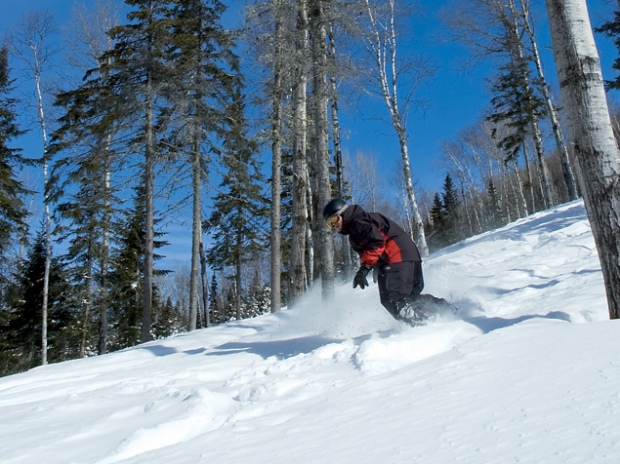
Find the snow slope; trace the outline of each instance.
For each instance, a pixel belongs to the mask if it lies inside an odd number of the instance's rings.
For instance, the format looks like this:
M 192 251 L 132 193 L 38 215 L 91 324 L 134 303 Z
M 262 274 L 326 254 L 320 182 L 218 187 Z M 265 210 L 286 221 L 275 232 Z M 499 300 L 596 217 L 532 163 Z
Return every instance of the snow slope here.
M 608 320 L 599 262 L 582 202 L 574 202 L 473 238 L 428 258 L 425 263 L 426 291 L 458 303 L 458 317 L 442 318 L 425 327 L 409 328 L 393 321 L 380 305 L 376 286 L 354 291 L 348 283 L 337 288 L 335 303 L 325 306 L 318 291 L 312 291 L 298 309 L 229 324 L 153 342 L 105 356 L 51 365 L 0 379 L 0 461 L 4 464 L 138 463 L 142 464 L 413 463 L 620 463 L 620 322 Z

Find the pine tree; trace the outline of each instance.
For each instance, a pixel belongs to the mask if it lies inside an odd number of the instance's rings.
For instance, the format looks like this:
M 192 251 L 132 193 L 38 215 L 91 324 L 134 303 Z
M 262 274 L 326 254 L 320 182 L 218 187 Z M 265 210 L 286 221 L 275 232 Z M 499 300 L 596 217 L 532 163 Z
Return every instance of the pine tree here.
M 430 212 L 432 226 L 427 233 L 429 244 L 434 251 L 445 246 L 445 241 L 444 234 L 446 226 L 446 220 L 442 201 L 439 193 L 435 193 L 432 206 Z
M 171 111 L 165 104 L 164 97 L 169 81 L 175 83 L 170 63 L 171 39 L 171 23 L 168 17 L 170 0 L 124 0 L 127 5 L 134 8 L 127 16 L 130 24 L 114 27 L 110 32 L 110 36 L 116 42 L 114 48 L 102 56 L 100 70 L 103 87 L 109 91 L 115 104 L 114 115 L 127 133 L 132 149 L 143 153 L 142 168 L 145 193 L 145 214 L 144 259 L 141 340 L 146 342 L 151 336 L 154 258 L 154 184 L 156 157 L 161 152 L 160 141 Z
M 51 198 L 59 203 L 56 212 L 62 225 L 61 232 L 71 240 L 71 251 L 67 258 L 84 263 L 91 262 L 87 270 L 81 265 L 75 266 L 74 275 L 77 284 L 87 287 L 88 300 L 98 307 L 99 322 L 98 354 L 105 354 L 107 347 L 107 280 L 110 250 L 111 221 L 119 205 L 113 186 L 113 175 L 119 168 L 120 155 L 115 144 L 119 142 L 120 120 L 118 112 L 119 108 L 112 92 L 105 79 L 107 71 L 102 72 L 103 64 L 111 60 L 100 56 L 103 50 L 111 48 L 111 40 L 101 37 L 108 23 L 115 23 L 114 15 L 106 6 L 98 4 L 98 10 L 91 13 L 98 18 L 94 30 L 82 31 L 90 37 L 95 37 L 95 43 L 89 42 L 89 61 L 96 62 L 97 68 L 87 71 L 80 86 L 69 91 L 59 93 L 56 97 L 55 105 L 63 108 L 64 113 L 59 119 L 60 126 L 53 132 L 50 152 L 57 160 L 52 171 Z M 93 283 L 97 283 L 98 295 L 94 295 Z M 88 280 L 82 280 L 79 276 L 88 276 Z
M 11 292 L 12 296 L 9 306 L 10 317 L 3 345 L 2 361 L 4 373 L 12 373 L 38 366 L 42 355 L 41 334 L 42 314 L 42 300 L 46 254 L 46 246 L 44 232 L 39 232 L 25 260 L 19 267 L 15 285 Z M 77 307 L 67 273 L 58 258 L 51 257 L 49 275 L 48 322 L 48 361 L 55 362 L 75 358 L 79 355 L 80 336 Z
M 233 267 L 237 291 L 235 303 L 237 318 L 241 317 L 241 300 L 242 264 L 256 256 L 256 254 L 264 250 L 264 222 L 266 214 L 266 201 L 261 192 L 261 182 L 263 178 L 256 157 L 256 143 L 248 138 L 244 110 L 244 101 L 238 88 L 230 104 L 227 118 L 228 128 L 220 155 L 221 163 L 226 170 L 220 185 L 220 192 L 215 196 L 212 215 L 205 225 L 214 238 L 213 246 L 208 250 L 208 261 L 215 269 L 220 270 L 227 266 Z
M 12 81 L 9 76 L 10 72 L 8 60 L 8 49 L 5 45 L 0 50 L 0 264 L 5 260 L 8 247 L 17 234 L 25 237 L 26 220 L 27 212 L 21 196 L 28 192 L 17 176 L 16 169 L 29 162 L 20 155 L 21 150 L 16 148 L 10 148 L 8 144 L 13 139 L 23 134 L 16 123 L 15 107 L 18 101 L 10 97 Z
M 170 297 L 167 298 L 165 303 L 162 303 L 160 294 L 158 292 L 154 295 L 155 309 L 154 315 L 155 313 L 153 328 L 153 338 L 158 339 L 168 337 L 181 331 L 182 327 L 179 308 L 173 304 Z
M 199 300 L 199 280 L 200 246 L 202 240 L 201 193 L 202 182 L 206 175 L 206 155 L 201 151 L 205 141 L 224 131 L 225 107 L 234 81 L 239 76 L 239 59 L 233 52 L 234 42 L 231 32 L 224 29 L 220 19 L 227 7 L 219 0 L 174 0 L 168 13 L 172 26 L 171 44 L 172 48 L 171 61 L 174 69 L 165 95 L 180 111 L 174 115 L 174 149 L 188 154 L 192 172 L 192 198 L 193 202 L 192 235 L 192 250 L 190 284 L 190 313 L 189 330 L 196 329 Z
M 490 228 L 496 228 L 501 226 L 505 223 L 499 201 L 497 190 L 494 182 L 492 178 L 489 178 L 487 186 L 488 202 L 486 209 L 489 215 L 489 222 Z
M 461 237 L 459 219 L 459 204 L 458 193 L 450 175 L 446 174 L 443 187 L 442 201 L 442 205 L 445 221 L 445 244 L 450 245 L 456 243 Z
M 211 322 L 214 326 L 221 322 L 220 306 L 220 296 L 218 290 L 218 286 L 217 279 L 215 273 L 213 273 L 212 276 L 209 294 L 209 310 L 211 314 Z
M 529 84 L 533 79 L 529 67 L 529 60 L 523 57 L 511 61 L 500 68 L 500 73 L 495 78 L 492 87 L 494 97 L 491 101 L 494 111 L 487 119 L 498 125 L 503 124 L 512 130 L 506 136 L 497 142 L 499 147 L 506 151 L 508 161 L 513 160 L 518 156 L 518 152 L 525 140 L 531 134 L 531 125 L 546 115 L 545 103 L 543 99 L 535 93 L 535 88 Z M 494 134 L 498 133 L 494 129 Z
M 598 28 L 595 29 L 595 32 L 602 33 L 608 37 L 613 38 L 616 47 L 620 52 L 620 11 L 615 11 L 613 21 L 608 21 Z M 620 74 L 612 80 L 604 81 L 608 89 L 620 90 Z M 614 60 L 612 68 L 620 72 L 620 56 Z
M 142 314 L 144 290 L 143 285 L 144 260 L 145 256 L 146 212 L 144 187 L 138 187 L 136 191 L 133 208 L 124 213 L 125 219 L 114 228 L 117 234 L 116 241 L 118 248 L 112 256 L 110 278 L 110 299 L 111 325 L 110 344 L 113 351 L 138 344 L 142 339 Z M 167 242 L 154 240 L 154 249 L 164 246 Z M 164 274 L 168 272 L 154 270 L 154 274 Z M 154 254 L 154 260 L 162 257 Z M 156 232 L 155 237 L 163 234 Z
M 110 294 L 110 322 L 111 326 L 109 348 L 113 351 L 138 344 L 140 340 L 140 327 L 143 289 L 142 289 L 143 281 L 142 277 L 144 248 L 144 208 L 137 199 L 135 208 L 125 213 L 126 219 L 119 224 L 117 237 L 118 249 L 112 256 L 109 282 L 111 287 Z

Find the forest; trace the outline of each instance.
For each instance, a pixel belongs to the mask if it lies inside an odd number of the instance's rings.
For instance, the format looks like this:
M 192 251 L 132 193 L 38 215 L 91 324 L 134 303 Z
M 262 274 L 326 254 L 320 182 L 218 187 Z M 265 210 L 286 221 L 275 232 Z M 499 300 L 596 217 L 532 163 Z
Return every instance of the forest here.
M 441 148 L 442 187 L 435 192 L 419 187 L 412 149 L 410 115 L 424 106 L 424 86 L 434 85 L 435 64 L 404 42 L 415 19 L 424 16 L 424 8 L 404 0 L 259 0 L 244 5 L 238 28 L 225 24 L 226 2 L 207 0 L 99 0 L 74 4 L 68 32 L 61 33 L 56 18 L 48 11 L 32 11 L 3 36 L 0 64 L 0 376 L 20 372 L 42 364 L 102 354 L 178 333 L 293 307 L 312 285 L 319 285 L 327 305 L 337 283 L 349 281 L 359 263 L 347 240 L 326 228 L 320 211 L 334 196 L 395 218 L 415 240 L 423 256 L 529 215 L 585 196 L 589 214 L 593 214 L 598 185 L 579 173 L 575 144 L 568 141 L 576 126 L 561 101 L 556 76 L 547 75 L 538 30 L 549 25 L 544 6 L 527 0 L 462 0 L 441 11 L 442 40 L 461 43 L 469 61 L 486 64 L 494 70 L 487 79 L 488 107 L 475 124 L 447 137 Z M 369 152 L 350 153 L 346 148 L 347 128 L 341 125 L 342 105 L 364 96 L 373 97 L 399 150 L 391 178 L 382 174 L 386 160 Z M 183 270 L 160 265 L 172 238 L 165 227 L 173 222 L 183 224 L 191 238 L 191 260 Z M 620 44 L 620 11 L 595 28 L 597 36 Z M 59 42 L 64 43 L 65 78 L 50 83 L 49 69 Z M 35 157 L 18 144 L 25 132 L 38 133 L 44 150 Z M 620 134 L 618 113 L 612 105 L 607 115 L 615 135 Z M 15 89 L 27 84 L 33 101 L 21 101 Z M 608 95 L 620 88 L 620 79 L 605 82 Z M 26 111 L 36 123 L 33 129 L 20 125 Z

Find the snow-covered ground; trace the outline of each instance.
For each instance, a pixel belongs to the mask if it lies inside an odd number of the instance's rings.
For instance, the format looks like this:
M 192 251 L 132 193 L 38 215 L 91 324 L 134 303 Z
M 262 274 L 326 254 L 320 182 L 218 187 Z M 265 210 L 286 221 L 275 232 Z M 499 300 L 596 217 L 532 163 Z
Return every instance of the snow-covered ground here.
M 587 464 L 620 463 L 620 322 L 608 320 L 600 266 L 582 202 L 575 202 L 465 241 L 425 260 L 426 291 L 459 304 L 459 315 L 413 329 L 395 322 L 380 305 L 376 286 L 354 291 L 348 283 L 337 288 L 335 303 L 325 306 L 318 291 L 310 292 L 298 309 L 229 324 L 153 342 L 105 356 L 51 365 L 0 379 L 0 460 L 3 464 L 146 463 L 162 464 L 395 463 L 564 463 Z

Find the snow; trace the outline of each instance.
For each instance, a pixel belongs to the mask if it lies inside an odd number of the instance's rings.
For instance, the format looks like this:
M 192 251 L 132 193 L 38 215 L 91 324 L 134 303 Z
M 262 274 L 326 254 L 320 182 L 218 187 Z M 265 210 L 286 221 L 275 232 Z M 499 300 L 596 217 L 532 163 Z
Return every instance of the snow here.
M 583 205 L 579 200 L 470 239 L 429 257 L 424 263 L 426 292 L 448 299 L 460 308 L 456 316 L 445 316 L 423 327 L 410 328 L 394 321 L 380 305 L 376 286 L 353 290 L 349 282 L 338 287 L 333 304 L 323 304 L 318 288 L 311 291 L 297 309 L 184 334 L 103 356 L 50 365 L 0 379 L 0 463 L 82 464 L 317 463 L 576 463 L 620 463 L 620 336 L 620 321 L 609 321 L 599 261 Z

